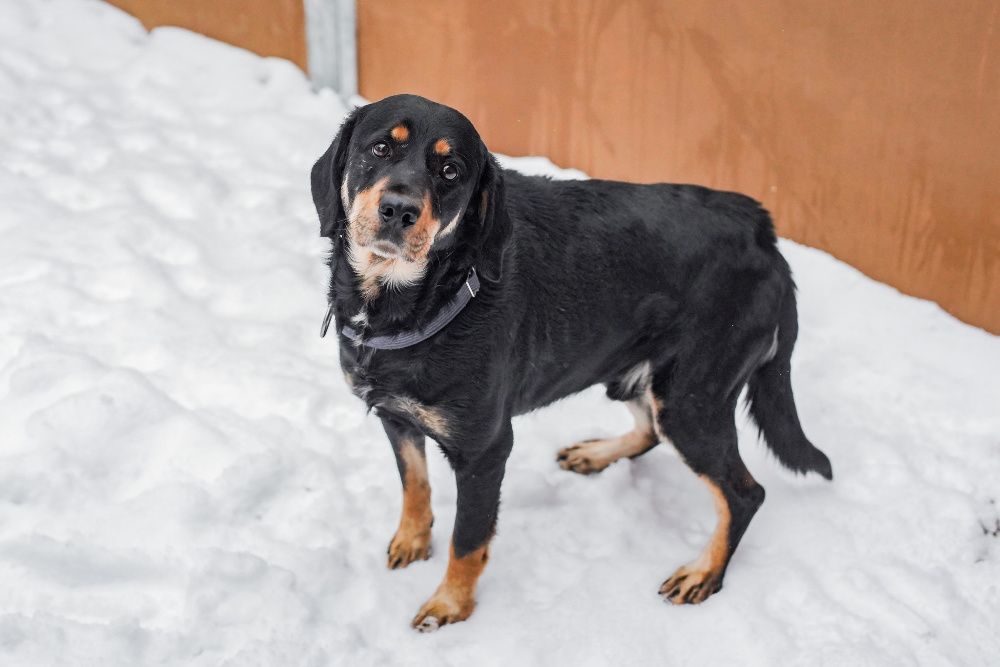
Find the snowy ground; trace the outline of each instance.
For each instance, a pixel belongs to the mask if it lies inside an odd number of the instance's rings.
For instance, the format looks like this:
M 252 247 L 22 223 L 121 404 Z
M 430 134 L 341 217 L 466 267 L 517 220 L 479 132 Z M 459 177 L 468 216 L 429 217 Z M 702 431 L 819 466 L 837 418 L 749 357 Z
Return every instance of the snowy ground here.
M 744 457 L 769 494 L 736 555 L 723 591 L 700 607 L 670 608 L 655 595 L 662 580 L 703 545 L 715 521 L 708 492 L 667 447 L 589 478 L 564 472 L 553 463 L 556 449 L 579 438 L 615 434 L 629 424 L 628 414 L 593 390 L 515 422 L 516 443 L 505 484 L 500 530 L 472 620 L 424 637 L 407 623 L 442 575 L 456 491 L 443 458 L 431 454 L 437 556 L 400 572 L 385 569 L 385 548 L 398 520 L 399 484 L 389 448 L 377 423 L 348 392 L 336 365 L 335 340 L 316 336 L 325 307 L 321 241 L 308 191 L 308 168 L 325 147 L 344 110 L 332 93 L 313 94 L 301 74 L 285 61 L 265 60 L 177 29 L 146 34 L 134 20 L 99 3 L 0 1 L 0 664 L 413 665 L 481 664 L 980 665 L 1000 662 L 1000 339 L 953 320 L 931 303 L 907 298 L 817 251 L 783 242 L 800 286 L 801 334 L 795 362 L 795 388 L 806 431 L 833 460 L 836 482 L 795 478 L 771 460 L 745 423 L 740 432 Z M 555 173 L 543 160 L 522 164 Z

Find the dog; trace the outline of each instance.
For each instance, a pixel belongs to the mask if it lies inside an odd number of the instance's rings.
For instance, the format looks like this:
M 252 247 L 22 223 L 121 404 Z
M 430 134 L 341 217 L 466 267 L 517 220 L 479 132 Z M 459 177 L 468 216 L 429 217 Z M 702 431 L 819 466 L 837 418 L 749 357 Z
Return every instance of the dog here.
M 831 461 L 803 434 L 792 395 L 790 360 L 797 335 L 796 296 L 790 268 L 778 250 L 772 220 L 760 204 L 747 196 L 690 185 L 642 185 L 602 180 L 556 181 L 501 169 L 470 121 L 456 110 L 415 95 L 397 95 L 353 110 L 311 172 L 311 187 L 322 235 L 331 239 L 328 309 L 322 333 L 334 322 L 342 368 L 349 388 L 379 416 L 394 453 L 403 488 L 401 520 L 388 548 L 388 566 L 395 569 L 430 556 L 432 517 L 424 438 L 434 439 L 456 474 L 457 508 L 445 578 L 412 620 L 412 627 L 425 632 L 469 618 L 495 529 L 505 463 L 513 445 L 512 418 L 601 382 L 609 398 L 625 403 L 636 420 L 633 430 L 617 438 L 585 441 L 561 450 L 556 460 L 566 471 L 597 473 L 620 458 L 640 456 L 662 442 L 670 442 L 713 494 L 718 521 L 701 555 L 675 571 L 659 588 L 660 596 L 675 604 L 699 603 L 720 590 L 727 565 L 765 494 L 739 457 L 735 419 L 738 397 L 746 386 L 749 411 L 779 462 L 794 471 L 832 477 Z

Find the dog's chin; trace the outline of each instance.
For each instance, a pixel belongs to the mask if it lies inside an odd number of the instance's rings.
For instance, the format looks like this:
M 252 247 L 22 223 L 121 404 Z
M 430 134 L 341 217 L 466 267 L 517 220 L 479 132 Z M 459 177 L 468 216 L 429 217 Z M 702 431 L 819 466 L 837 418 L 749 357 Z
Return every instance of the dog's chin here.
M 377 241 L 365 248 L 380 259 L 393 260 L 402 259 L 402 251 L 397 245 L 387 241 Z

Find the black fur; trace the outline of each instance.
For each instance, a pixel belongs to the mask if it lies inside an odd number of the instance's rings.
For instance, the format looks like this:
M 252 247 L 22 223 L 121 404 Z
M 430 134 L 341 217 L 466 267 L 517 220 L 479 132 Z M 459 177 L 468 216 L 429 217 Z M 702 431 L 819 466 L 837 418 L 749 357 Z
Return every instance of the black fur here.
M 360 310 L 368 313 L 364 336 L 390 334 L 424 325 L 459 288 L 473 265 L 484 278 L 481 292 L 451 324 L 433 338 L 405 350 L 372 352 L 340 336 L 341 362 L 359 396 L 393 423 L 403 421 L 435 438 L 457 474 L 458 507 L 452 542 L 459 557 L 481 546 L 493 532 L 505 462 L 512 445 L 511 418 L 601 382 L 608 385 L 609 397 L 624 400 L 646 395 L 656 401 L 658 431 L 670 439 L 693 469 L 720 487 L 731 508 L 730 551 L 734 549 L 764 495 L 739 458 L 734 418 L 738 394 L 749 381 L 750 411 L 779 460 L 793 470 L 831 476 L 830 462 L 802 433 L 791 392 L 789 362 L 796 335 L 795 295 L 788 265 L 778 252 L 770 216 L 757 202 L 745 196 L 691 185 L 638 185 L 601 180 L 557 181 L 499 169 L 471 124 L 459 112 L 414 96 L 396 96 L 354 111 L 313 171 L 313 192 L 323 234 L 332 237 L 330 298 L 335 310 L 337 332 Z M 360 280 L 346 259 L 341 183 L 348 176 L 350 199 L 388 173 L 400 174 L 405 165 L 418 189 L 429 192 L 432 209 L 444 221 L 461 212 L 457 230 L 432 247 L 423 279 L 406 287 L 385 290 L 367 303 L 359 290 Z M 430 147 L 441 136 L 447 136 L 462 164 L 457 184 L 437 179 L 438 161 Z M 371 146 L 402 121 L 410 128 L 410 142 L 384 161 L 372 160 Z M 447 417 L 448 429 L 436 431 L 419 421 L 400 402 L 401 397 L 415 400 Z M 630 370 L 648 361 L 652 375 L 644 386 L 624 381 Z

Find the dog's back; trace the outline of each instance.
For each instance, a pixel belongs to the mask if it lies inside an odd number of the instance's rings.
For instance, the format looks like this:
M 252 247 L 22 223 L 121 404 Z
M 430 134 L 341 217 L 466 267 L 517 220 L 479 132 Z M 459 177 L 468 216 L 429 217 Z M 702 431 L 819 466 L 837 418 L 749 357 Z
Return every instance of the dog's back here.
M 781 303 L 794 290 L 787 265 L 777 250 L 771 218 L 756 201 L 743 195 L 690 185 L 640 185 L 609 181 L 558 181 L 506 172 L 508 209 L 513 223 L 512 271 L 508 274 L 523 302 L 514 319 L 521 323 L 522 349 L 533 351 L 522 369 L 524 406 L 530 409 L 599 382 L 609 382 L 643 360 L 679 354 L 689 357 L 714 330 L 727 337 L 734 325 L 749 336 L 747 356 L 760 355 L 770 343 L 780 318 Z

